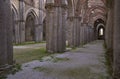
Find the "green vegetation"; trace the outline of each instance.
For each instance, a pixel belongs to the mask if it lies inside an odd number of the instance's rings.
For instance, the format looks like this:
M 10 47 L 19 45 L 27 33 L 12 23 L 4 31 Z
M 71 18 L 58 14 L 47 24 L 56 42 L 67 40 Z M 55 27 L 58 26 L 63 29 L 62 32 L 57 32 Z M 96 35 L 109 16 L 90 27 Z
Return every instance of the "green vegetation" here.
M 16 61 L 16 62 L 20 64 L 28 62 L 34 60 L 40 60 L 42 57 L 50 55 L 50 53 L 47 53 L 45 48 L 33 49 L 29 49 L 31 48 L 27 49 L 21 49 L 23 50 L 19 49 L 14 49 L 14 58 Z
M 0 79 L 6 79 L 6 76 L 0 76 Z
M 26 42 L 18 44 L 13 43 L 14 46 L 20 46 L 25 45 L 36 44 L 40 44 L 45 43 L 45 41 L 41 42 L 29 41 L 31 42 Z
M 90 68 L 88 67 L 84 67 L 78 68 L 80 67 L 76 68 L 72 68 L 64 70 L 59 69 L 57 70 L 53 68 L 48 67 L 50 68 L 46 67 L 38 67 L 34 68 L 34 69 L 40 72 L 44 72 L 46 76 L 47 75 L 53 75 L 57 76 L 58 79 L 60 79 L 64 78 L 65 79 L 65 77 L 69 76 L 70 79 L 74 78 L 75 79 L 106 79 L 108 78 L 104 75 L 102 74 L 104 73 L 96 73 L 92 72 Z
M 68 61 L 70 59 L 65 57 L 66 58 L 60 58 L 52 56 L 51 55 L 52 59 L 52 62 L 56 63 L 57 62 Z
M 49 70 L 48 69 L 44 67 L 35 67 L 34 70 L 36 70 L 40 72 L 45 71 Z
M 50 55 L 52 56 L 49 56 L 40 60 L 41 61 L 50 61 L 54 63 L 66 61 L 71 60 L 69 58 L 65 57 L 63 58 L 53 56 L 55 55 Z
M 72 50 L 76 50 L 78 48 L 76 47 L 72 47 Z
M 105 58 L 106 61 L 104 62 L 107 67 L 107 72 L 111 77 L 113 73 L 112 63 L 113 65 L 113 50 L 111 49 L 107 49 L 107 47 L 105 43 L 103 45 L 105 49 L 105 56 L 104 54 Z
M 16 64 L 14 65 L 13 66 L 13 67 L 10 73 L 13 74 L 14 74 L 19 71 L 22 70 L 21 67 L 21 65 L 20 64 Z
M 5 69 L 4 72 L 0 73 L 0 79 L 6 79 L 7 78 L 7 74 L 13 74 L 13 75 L 17 72 L 21 70 L 22 70 L 21 67 L 21 65 L 19 64 L 14 64 L 13 66 L 8 69 Z
M 107 67 L 107 71 L 110 76 L 112 76 L 113 70 L 112 65 L 113 59 L 112 55 L 113 56 L 111 52 L 112 52 L 111 48 L 110 50 L 106 50 L 105 54 L 105 58 L 106 58 L 105 64 Z

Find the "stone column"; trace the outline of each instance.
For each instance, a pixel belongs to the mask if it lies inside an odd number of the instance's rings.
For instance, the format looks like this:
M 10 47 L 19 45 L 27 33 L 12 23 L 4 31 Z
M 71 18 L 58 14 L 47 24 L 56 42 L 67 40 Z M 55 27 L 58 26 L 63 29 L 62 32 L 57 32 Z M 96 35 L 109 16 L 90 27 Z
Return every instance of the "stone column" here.
M 80 29 L 81 25 L 81 17 L 77 16 L 76 19 L 77 32 L 77 46 L 80 46 L 80 31 L 81 27 Z
M 85 31 L 85 26 L 83 24 L 82 31 L 83 35 L 82 33 L 83 41 L 83 46 L 85 43 L 85 34 L 86 36 Z
M 89 26 L 86 26 L 86 43 L 89 43 L 90 41 L 90 35 L 89 30 Z
M 89 31 L 89 42 L 93 41 L 92 40 L 92 27 L 90 26 L 88 27 Z
M 71 40 L 71 45 L 69 46 L 73 47 L 77 47 L 80 46 L 80 19 L 82 19 L 78 16 L 75 16 L 71 19 L 73 19 L 73 24 L 71 32 L 72 33 Z
M 85 45 L 87 42 L 87 24 L 85 22 L 83 25 L 83 29 L 84 37 L 83 35 L 84 39 L 84 41 L 83 39 Z
M 62 38 L 63 42 L 62 43 L 63 47 L 60 49 L 65 50 L 67 49 L 65 49 L 66 47 L 65 48 L 66 44 L 66 39 L 67 41 L 66 34 L 67 29 L 66 31 L 67 25 L 67 5 L 66 0 L 62 0 L 62 25 L 63 31 L 62 29 L 63 37 L 65 38 Z
M 20 43 L 20 36 L 19 31 L 19 27 L 18 18 L 15 22 L 15 42 L 16 44 Z
M 80 44 L 83 45 L 83 39 L 84 41 L 83 36 L 83 26 L 81 26 L 80 29 Z
M 115 0 L 115 8 L 114 21 L 114 48 L 113 49 L 114 53 L 113 51 L 114 57 L 114 62 L 113 67 L 114 71 L 113 69 L 114 73 L 114 79 L 120 79 L 120 0 Z M 110 15 L 109 17 L 111 17 Z
M 35 27 L 35 42 L 41 42 L 43 37 L 43 25 L 41 24 L 36 24 Z
M 95 28 L 91 27 L 91 41 L 94 41 L 95 36 L 94 35 L 94 29 Z
M 65 43 L 65 26 L 62 25 L 64 25 L 63 22 L 64 24 L 63 19 L 63 10 L 64 12 L 62 5 L 60 4 L 55 4 L 54 0 L 47 0 L 46 5 L 47 13 L 47 17 L 46 15 L 47 19 L 46 18 L 47 22 L 47 26 L 46 28 L 47 34 L 46 32 L 47 37 L 46 42 L 47 42 L 46 47 L 47 45 L 47 51 L 50 52 L 64 52 L 65 50 L 65 46 L 66 48 Z
M 92 27 L 91 26 L 89 27 L 90 33 L 90 42 L 94 41 L 93 40 L 93 36 Z
M 71 46 L 72 44 L 72 32 L 73 28 L 72 30 L 73 26 L 73 16 L 69 16 L 68 18 L 67 16 L 67 22 L 66 35 L 67 36 L 68 46 L 73 47 Z
M 20 43 L 25 42 L 25 20 L 24 18 L 25 16 L 24 17 L 25 13 L 24 15 L 25 11 L 24 6 L 25 8 L 24 0 L 19 0 L 19 17 L 20 15 L 19 20 L 19 24 L 20 36 Z
M 12 39 L 12 19 L 11 14 L 12 16 L 11 12 L 12 14 L 10 7 L 10 0 L 5 0 L 7 1 L 3 0 L 0 0 L 0 46 L 1 44 L 0 51 L 0 71 L 10 67 L 11 64 L 12 66 L 13 62 L 13 54 Z

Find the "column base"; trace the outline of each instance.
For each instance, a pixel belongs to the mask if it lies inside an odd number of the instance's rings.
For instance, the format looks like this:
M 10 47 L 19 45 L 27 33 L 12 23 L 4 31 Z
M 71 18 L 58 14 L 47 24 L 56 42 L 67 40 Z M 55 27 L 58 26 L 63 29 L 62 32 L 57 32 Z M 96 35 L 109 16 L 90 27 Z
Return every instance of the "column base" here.
M 5 75 L 9 73 L 10 69 L 12 69 L 13 65 L 9 65 L 8 64 L 0 66 L 0 78 L 5 76 Z

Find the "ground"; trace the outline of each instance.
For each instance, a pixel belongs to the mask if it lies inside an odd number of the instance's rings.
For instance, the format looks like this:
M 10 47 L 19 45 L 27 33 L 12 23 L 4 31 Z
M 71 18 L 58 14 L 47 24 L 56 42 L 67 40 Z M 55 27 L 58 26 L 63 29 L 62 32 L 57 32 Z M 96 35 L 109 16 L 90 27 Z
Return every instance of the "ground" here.
M 104 65 L 105 60 L 104 55 L 105 51 L 103 47 L 103 41 L 97 41 L 90 43 L 79 48 L 72 50 L 66 52 L 61 54 L 54 54 L 44 57 L 40 60 L 34 60 L 34 61 L 22 64 L 22 70 L 13 75 L 11 74 L 7 76 L 7 79 L 106 79 L 108 76 L 105 64 Z

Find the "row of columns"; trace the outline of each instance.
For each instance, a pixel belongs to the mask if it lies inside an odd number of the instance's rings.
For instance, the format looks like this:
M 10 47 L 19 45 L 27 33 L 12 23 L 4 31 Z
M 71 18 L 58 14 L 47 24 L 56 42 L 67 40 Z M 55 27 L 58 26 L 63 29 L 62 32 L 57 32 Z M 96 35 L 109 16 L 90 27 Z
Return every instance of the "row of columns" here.
M 58 4 L 54 2 L 54 0 L 50 1 L 47 1 L 46 4 L 46 24 L 47 22 L 46 27 L 47 25 L 46 30 L 46 45 L 47 43 L 46 47 L 48 52 L 64 52 L 66 48 L 66 40 L 68 41 L 68 45 L 73 48 L 76 47 L 78 47 L 83 44 L 90 42 L 94 40 L 93 38 L 94 32 L 93 28 L 92 28 L 87 24 L 83 24 L 83 27 L 81 24 L 81 17 L 77 16 L 73 16 L 69 17 L 66 18 L 66 14 L 67 4 L 62 2 L 61 4 Z M 66 24 L 67 23 L 69 24 Z M 69 34 L 66 34 L 67 33 Z
M 14 43 L 18 43 L 16 44 L 25 42 L 25 36 L 26 38 L 25 34 L 26 20 L 27 16 L 25 19 L 25 4 L 24 0 L 19 0 L 19 14 L 20 16 L 16 18 L 18 19 L 15 19 L 14 23 L 15 29 L 14 27 L 15 32 L 14 35 L 15 33 L 14 42 Z M 42 41 L 43 37 L 42 39 L 43 35 L 42 37 L 43 34 L 42 33 L 43 31 L 43 30 L 42 26 L 43 28 L 42 19 L 40 15 L 39 16 L 39 20 L 36 16 L 34 19 L 35 23 L 35 26 L 33 26 L 35 29 L 35 42 L 39 42 Z M 15 16 L 14 14 L 13 16 Z
M 79 17 L 68 17 L 68 21 L 67 24 L 68 22 L 67 29 L 67 33 L 66 31 L 67 35 L 66 33 L 67 37 L 68 45 L 71 47 L 77 47 L 81 45 L 85 44 L 94 40 L 94 30 L 91 26 L 87 26 L 89 25 L 85 23 L 83 25 L 81 22 L 81 18 Z

